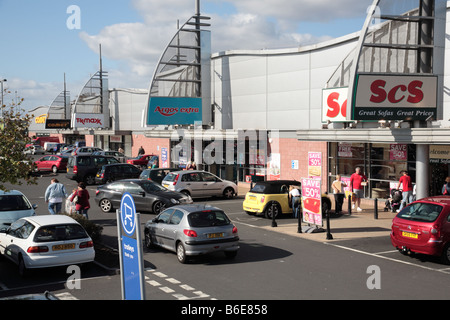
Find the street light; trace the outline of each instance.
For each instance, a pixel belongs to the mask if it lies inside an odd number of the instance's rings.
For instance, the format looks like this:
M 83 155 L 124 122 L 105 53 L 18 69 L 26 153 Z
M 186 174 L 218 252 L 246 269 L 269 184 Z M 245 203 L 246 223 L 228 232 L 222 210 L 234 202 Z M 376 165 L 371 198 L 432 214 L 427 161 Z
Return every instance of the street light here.
M 1 87 L 1 106 L 0 104 L 1 110 L 1 115 L 3 119 L 3 104 L 4 106 L 3 100 L 3 96 L 4 92 L 3 85 L 4 82 L 7 82 L 7 79 L 2 79 L 1 81 L 0 79 Z

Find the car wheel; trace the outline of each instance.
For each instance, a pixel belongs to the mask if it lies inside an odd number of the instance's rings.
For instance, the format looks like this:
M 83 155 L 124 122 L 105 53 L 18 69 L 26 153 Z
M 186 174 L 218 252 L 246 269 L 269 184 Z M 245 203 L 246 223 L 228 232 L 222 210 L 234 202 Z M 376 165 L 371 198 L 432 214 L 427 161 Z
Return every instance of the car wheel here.
M 85 179 L 86 184 L 89 185 L 94 185 L 95 183 L 95 177 L 92 175 L 88 175 Z
M 157 201 L 153 204 L 152 209 L 152 210 L 154 214 L 158 214 L 164 210 L 166 206 L 163 202 L 159 201 Z
M 52 171 L 53 173 L 57 173 L 58 172 L 58 168 L 56 166 L 52 166 Z
M 443 251 L 442 252 L 441 258 L 443 263 L 449 265 L 450 263 L 450 243 L 447 243 L 444 247 Z
M 228 199 L 232 199 L 233 198 L 235 193 L 233 189 L 234 188 L 228 187 L 224 190 L 223 194 L 224 198 Z
M 25 265 L 24 260 L 21 254 L 19 257 L 18 270 L 19 268 L 19 275 L 22 277 L 26 277 L 28 274 L 28 270 Z
M 111 201 L 108 199 L 102 199 L 101 201 L 100 199 L 99 205 L 101 210 L 106 213 L 110 212 L 114 209 L 113 208 Z
M 179 192 L 186 196 L 191 196 L 189 191 L 185 190 L 183 190 Z
M 273 219 L 272 218 L 274 214 L 276 219 L 277 218 L 281 212 L 281 208 L 279 204 L 275 202 L 270 203 L 272 204 L 268 204 L 264 213 L 266 218 L 271 219 Z
M 154 247 L 154 244 L 151 238 L 151 236 L 149 230 L 145 230 L 144 233 L 145 234 L 144 239 L 144 243 L 147 248 L 149 248 L 149 249 Z
M 181 241 L 177 243 L 176 248 L 176 252 L 178 261 L 183 264 L 187 262 L 187 259 L 185 249 Z

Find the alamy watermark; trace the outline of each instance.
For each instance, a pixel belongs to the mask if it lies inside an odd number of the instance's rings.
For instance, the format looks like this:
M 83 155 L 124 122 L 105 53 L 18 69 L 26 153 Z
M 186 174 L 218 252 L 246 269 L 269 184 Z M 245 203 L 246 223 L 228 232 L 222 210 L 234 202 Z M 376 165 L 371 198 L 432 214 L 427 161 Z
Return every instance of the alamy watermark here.
M 381 270 L 379 266 L 375 265 L 370 265 L 367 269 L 366 273 L 370 275 L 366 281 L 366 285 L 369 290 L 377 289 L 381 289 Z
M 66 13 L 71 15 L 67 18 L 66 23 L 66 25 L 69 30 L 77 30 L 81 29 L 81 10 L 79 6 L 75 5 L 69 5 L 71 6 L 67 7 Z

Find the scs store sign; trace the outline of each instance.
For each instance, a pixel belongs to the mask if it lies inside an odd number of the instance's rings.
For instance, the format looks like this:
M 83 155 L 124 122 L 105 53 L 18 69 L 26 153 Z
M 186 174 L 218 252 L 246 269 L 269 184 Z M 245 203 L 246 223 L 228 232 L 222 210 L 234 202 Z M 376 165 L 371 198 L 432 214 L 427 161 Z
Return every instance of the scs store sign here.
M 322 96 L 322 122 L 328 122 L 326 121 L 337 122 L 347 121 L 347 103 L 348 87 L 343 87 L 341 88 L 323 89 Z
M 359 75 L 356 86 L 356 94 L 354 102 L 353 115 L 353 120 L 425 120 L 430 117 L 435 118 L 437 105 L 437 76 L 408 76 L 386 75 Z

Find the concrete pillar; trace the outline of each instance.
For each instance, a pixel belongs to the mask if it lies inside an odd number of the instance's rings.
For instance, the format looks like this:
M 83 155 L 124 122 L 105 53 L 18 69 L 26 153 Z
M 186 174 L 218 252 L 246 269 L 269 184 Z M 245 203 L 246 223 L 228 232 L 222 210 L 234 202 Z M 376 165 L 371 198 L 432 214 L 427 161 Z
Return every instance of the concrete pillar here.
M 424 144 L 416 145 L 416 199 L 420 199 L 429 196 L 429 185 L 430 181 L 429 174 L 429 145 Z

